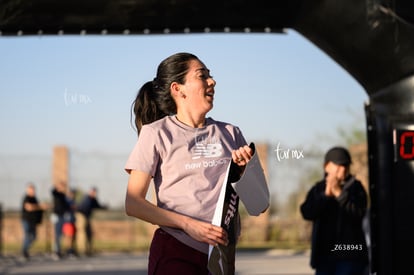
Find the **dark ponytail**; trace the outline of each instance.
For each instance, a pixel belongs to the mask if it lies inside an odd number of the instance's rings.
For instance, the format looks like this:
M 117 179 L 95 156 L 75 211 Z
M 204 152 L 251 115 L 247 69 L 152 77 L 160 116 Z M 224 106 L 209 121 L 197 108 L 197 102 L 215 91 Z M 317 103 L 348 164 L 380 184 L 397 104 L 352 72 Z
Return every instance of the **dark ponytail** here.
M 132 111 L 135 116 L 135 127 L 139 135 L 141 129 L 144 124 L 147 124 L 159 119 L 167 115 L 167 114 L 162 111 L 158 106 L 158 102 L 156 93 L 154 92 L 154 88 L 153 81 L 149 81 L 144 84 L 139 91 L 132 105 Z

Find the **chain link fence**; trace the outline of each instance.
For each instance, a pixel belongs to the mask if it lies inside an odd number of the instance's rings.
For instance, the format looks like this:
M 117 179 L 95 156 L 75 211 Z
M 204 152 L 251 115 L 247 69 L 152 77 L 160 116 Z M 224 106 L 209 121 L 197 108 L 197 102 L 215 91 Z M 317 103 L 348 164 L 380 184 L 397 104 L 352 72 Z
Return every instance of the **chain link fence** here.
M 82 152 L 72 149 L 69 158 L 69 186 L 84 192 L 93 186 L 98 188 L 98 195 L 99 199 L 112 208 L 119 208 L 123 207 L 124 199 L 128 177 L 123 168 L 129 154 L 112 154 L 100 152 Z M 21 201 L 24 195 L 26 185 L 30 182 L 35 184 L 38 200 L 47 202 L 51 200 L 52 178 L 52 154 L 48 155 L 0 155 L 0 204 L 2 204 L 4 210 L 20 210 L 21 206 Z

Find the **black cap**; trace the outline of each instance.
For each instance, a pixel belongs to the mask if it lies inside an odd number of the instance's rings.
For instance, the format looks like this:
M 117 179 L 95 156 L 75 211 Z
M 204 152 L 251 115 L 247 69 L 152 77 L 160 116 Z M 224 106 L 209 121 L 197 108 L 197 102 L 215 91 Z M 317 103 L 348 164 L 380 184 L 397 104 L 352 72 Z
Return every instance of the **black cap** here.
M 342 147 L 334 147 L 329 150 L 328 151 L 325 156 L 325 164 L 329 162 L 332 162 L 338 165 L 342 165 L 347 166 L 351 164 L 351 158 L 350 154 L 347 149 L 346 149 Z

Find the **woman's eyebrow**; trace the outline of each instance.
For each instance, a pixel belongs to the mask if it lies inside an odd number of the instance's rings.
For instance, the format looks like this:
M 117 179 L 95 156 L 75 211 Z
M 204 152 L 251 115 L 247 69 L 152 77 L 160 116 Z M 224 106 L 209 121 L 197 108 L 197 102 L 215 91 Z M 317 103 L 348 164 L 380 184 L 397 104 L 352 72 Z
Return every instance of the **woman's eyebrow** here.
M 197 71 L 195 72 L 204 72 L 202 73 L 207 72 L 209 75 L 210 71 L 210 70 L 206 68 L 200 68 L 195 70 Z

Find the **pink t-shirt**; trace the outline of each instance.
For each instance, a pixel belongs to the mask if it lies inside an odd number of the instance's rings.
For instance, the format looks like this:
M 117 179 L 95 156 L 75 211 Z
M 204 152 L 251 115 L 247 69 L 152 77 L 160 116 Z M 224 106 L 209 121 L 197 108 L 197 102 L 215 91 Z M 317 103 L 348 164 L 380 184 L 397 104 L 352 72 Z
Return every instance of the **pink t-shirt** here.
M 207 222 L 212 222 L 214 212 L 227 167 L 231 160 L 231 151 L 247 144 L 239 128 L 232 125 L 207 118 L 204 128 L 192 128 L 178 121 L 175 116 L 168 116 L 164 118 L 142 127 L 138 140 L 125 166 L 126 171 L 137 170 L 148 173 L 153 177 L 157 198 L 157 206 Z M 208 244 L 199 242 L 193 239 L 182 230 L 166 227 L 161 227 L 166 231 L 184 243 L 204 253 L 208 253 Z

